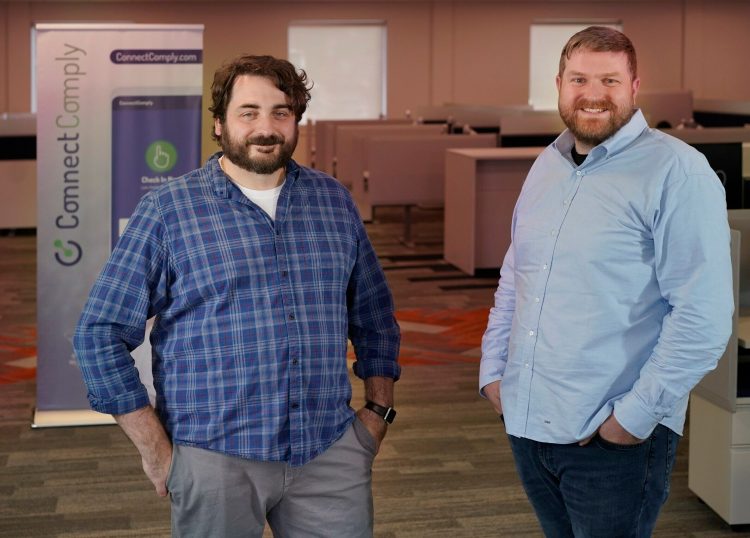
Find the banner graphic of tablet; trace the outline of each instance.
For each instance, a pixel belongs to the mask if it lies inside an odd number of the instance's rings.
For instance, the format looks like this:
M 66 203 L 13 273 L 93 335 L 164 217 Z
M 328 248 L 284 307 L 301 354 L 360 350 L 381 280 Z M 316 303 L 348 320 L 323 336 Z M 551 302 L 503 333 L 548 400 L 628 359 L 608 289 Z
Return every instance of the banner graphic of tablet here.
M 123 232 L 130 216 L 143 195 L 169 181 L 200 166 L 201 95 L 118 95 L 112 99 L 112 247 Z

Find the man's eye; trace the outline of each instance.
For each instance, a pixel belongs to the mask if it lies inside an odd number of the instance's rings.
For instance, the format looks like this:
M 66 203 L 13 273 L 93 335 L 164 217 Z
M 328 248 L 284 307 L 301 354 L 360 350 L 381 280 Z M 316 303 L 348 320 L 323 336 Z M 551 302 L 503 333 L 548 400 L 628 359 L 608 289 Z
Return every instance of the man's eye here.
M 283 110 L 279 110 L 275 112 L 275 116 L 278 118 L 282 118 L 280 119 L 286 118 L 290 115 L 289 111 Z

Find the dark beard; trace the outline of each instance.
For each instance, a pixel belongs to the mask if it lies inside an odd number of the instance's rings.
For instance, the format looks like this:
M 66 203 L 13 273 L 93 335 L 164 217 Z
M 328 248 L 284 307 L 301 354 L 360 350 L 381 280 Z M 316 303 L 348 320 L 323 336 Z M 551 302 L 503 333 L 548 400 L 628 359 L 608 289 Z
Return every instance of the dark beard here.
M 279 135 L 261 136 L 253 137 L 243 142 L 233 141 L 225 124 L 220 137 L 220 143 L 223 152 L 227 159 L 240 168 L 258 174 L 266 175 L 271 174 L 286 166 L 291 159 L 297 144 L 297 132 L 292 139 L 288 140 Z M 250 157 L 249 151 L 250 145 L 272 145 L 279 144 L 280 148 L 277 155 L 270 154 L 259 157 Z
M 635 108 L 617 108 L 610 100 L 592 101 L 578 100 L 572 108 L 562 108 L 559 104 L 558 108 L 562 120 L 577 140 L 593 147 L 598 145 L 612 136 L 629 121 L 635 112 Z M 604 124 L 595 128 L 583 121 L 579 121 L 576 116 L 576 111 L 581 108 L 602 108 L 610 111 L 609 120 Z

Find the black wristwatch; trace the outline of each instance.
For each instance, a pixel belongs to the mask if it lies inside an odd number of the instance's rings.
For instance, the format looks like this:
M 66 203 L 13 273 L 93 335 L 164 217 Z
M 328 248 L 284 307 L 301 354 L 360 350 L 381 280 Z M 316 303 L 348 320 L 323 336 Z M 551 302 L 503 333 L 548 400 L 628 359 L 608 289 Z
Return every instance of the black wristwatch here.
M 391 407 L 385 407 L 368 400 L 367 400 L 364 406 L 365 408 L 370 410 L 382 417 L 385 422 L 392 425 L 396 415 L 396 411 Z

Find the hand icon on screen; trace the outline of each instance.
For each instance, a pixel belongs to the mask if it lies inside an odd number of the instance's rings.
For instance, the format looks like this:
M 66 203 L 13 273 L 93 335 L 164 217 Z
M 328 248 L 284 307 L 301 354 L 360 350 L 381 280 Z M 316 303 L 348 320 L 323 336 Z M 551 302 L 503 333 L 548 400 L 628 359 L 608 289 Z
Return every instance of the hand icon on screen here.
M 173 144 L 166 140 L 156 140 L 149 145 L 146 152 L 146 162 L 148 166 L 152 171 L 160 174 L 170 171 L 177 163 L 178 157 L 176 148 Z
M 170 154 L 163 149 L 161 144 L 157 144 L 155 148 L 153 159 L 153 166 L 155 169 L 159 169 L 163 170 L 169 168 L 170 168 L 171 160 Z

